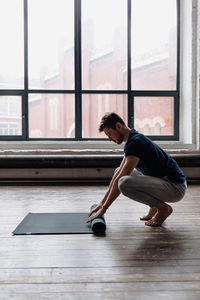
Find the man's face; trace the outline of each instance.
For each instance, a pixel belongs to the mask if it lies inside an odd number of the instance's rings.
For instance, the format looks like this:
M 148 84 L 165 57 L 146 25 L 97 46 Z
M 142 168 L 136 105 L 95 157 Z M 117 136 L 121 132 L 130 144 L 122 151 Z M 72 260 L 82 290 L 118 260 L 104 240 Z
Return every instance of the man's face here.
M 106 135 L 110 141 L 112 141 L 118 144 L 121 144 L 124 140 L 124 136 L 121 132 L 120 133 L 118 129 L 107 128 L 103 128 L 105 129 L 103 130 Z

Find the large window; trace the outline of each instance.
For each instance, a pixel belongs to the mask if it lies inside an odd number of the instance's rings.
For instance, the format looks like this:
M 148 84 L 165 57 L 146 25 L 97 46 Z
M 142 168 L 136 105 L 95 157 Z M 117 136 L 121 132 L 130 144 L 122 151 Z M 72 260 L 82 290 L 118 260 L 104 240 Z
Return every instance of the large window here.
M 67 90 L 74 89 L 74 0 L 29 0 L 28 3 L 28 68 L 29 89 L 60 90 Z
M 128 125 L 156 140 L 179 140 L 179 0 L 47 0 L 0 0 L 0 36 L 1 40 L 0 57 L 0 139 L 5 140 L 98 140 L 106 137 L 98 132 L 98 125 L 103 114 L 113 111 L 121 115 Z
M 132 70 L 132 90 L 176 90 L 177 68 L 177 14 L 176 1 L 172 0 L 166 0 L 162 1 L 158 0 L 134 0 L 132 3 L 132 28 L 131 32 L 132 58 L 132 62 L 131 66 Z
M 0 89 L 23 89 L 24 85 L 24 79 L 23 81 L 24 73 L 24 57 L 23 26 L 23 1 L 19 0 L 0 0 L 0 38 L 1 42 L 0 51 Z

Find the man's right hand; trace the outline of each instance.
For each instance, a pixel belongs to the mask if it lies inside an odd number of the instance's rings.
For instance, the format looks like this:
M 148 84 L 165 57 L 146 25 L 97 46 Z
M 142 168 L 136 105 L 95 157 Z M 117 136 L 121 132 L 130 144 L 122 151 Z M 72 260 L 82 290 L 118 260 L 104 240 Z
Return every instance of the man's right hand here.
M 88 216 L 89 218 L 92 214 L 100 209 L 102 205 L 100 203 L 98 206 L 89 212 Z
M 87 223 L 90 222 L 96 218 L 100 218 L 106 211 L 107 210 L 105 206 L 101 205 L 99 205 L 89 213 L 89 216 L 87 221 L 86 221 Z M 95 214 L 93 214 L 93 212 L 97 212 L 95 211 L 99 211 Z

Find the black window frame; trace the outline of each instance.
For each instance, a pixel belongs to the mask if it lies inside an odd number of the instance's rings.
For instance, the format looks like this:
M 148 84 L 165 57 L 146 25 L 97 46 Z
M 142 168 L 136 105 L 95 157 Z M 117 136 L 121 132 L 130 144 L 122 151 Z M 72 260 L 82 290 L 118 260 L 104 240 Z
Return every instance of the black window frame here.
M 147 136 L 153 140 L 162 141 L 168 141 L 179 140 L 179 111 L 180 81 L 180 0 L 176 0 L 177 4 L 177 67 L 176 90 L 132 90 L 131 87 L 131 13 L 131 5 L 133 0 L 127 0 L 127 90 L 82 90 L 82 82 L 81 43 L 81 0 L 74 0 L 74 50 L 75 90 L 55 90 L 33 89 L 29 89 L 28 84 L 28 0 L 23 0 L 24 10 L 24 89 L 10 89 L 0 90 L 0 96 L 22 96 L 22 135 L 13 136 L 0 136 L 1 141 L 7 140 L 8 141 L 63 141 L 105 141 L 107 138 L 82 138 L 82 94 L 122 94 L 127 95 L 128 101 L 127 105 L 128 117 L 128 126 L 132 128 L 134 125 L 134 97 L 156 97 L 160 96 L 167 97 L 174 97 L 174 135 L 153 135 Z M 75 138 L 30 138 L 28 134 L 29 130 L 28 121 L 28 95 L 33 94 L 41 94 L 43 93 L 48 94 L 52 93 L 53 94 L 74 94 L 75 98 Z

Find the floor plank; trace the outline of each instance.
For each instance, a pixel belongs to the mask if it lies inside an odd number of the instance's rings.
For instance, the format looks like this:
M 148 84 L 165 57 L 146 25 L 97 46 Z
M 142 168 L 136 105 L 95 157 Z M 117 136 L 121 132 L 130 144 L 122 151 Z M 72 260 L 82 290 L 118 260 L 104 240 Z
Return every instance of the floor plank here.
M 148 208 L 141 204 L 120 196 L 109 209 L 106 214 L 107 231 L 105 237 L 98 237 L 91 234 L 61 235 L 51 235 L 13 236 L 12 232 L 25 216 L 30 212 L 89 212 L 91 205 L 100 201 L 105 193 L 107 186 L 1 186 L 0 201 L 0 299 L 13 299 L 17 300 L 32 299 L 77 299 L 142 299 L 185 299 L 195 300 L 200 299 L 200 205 L 200 186 L 190 185 L 184 199 L 178 203 L 173 204 L 174 213 L 166 221 L 162 227 L 154 228 L 146 226 L 138 218 L 146 213 Z

